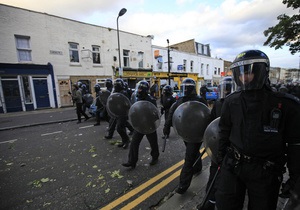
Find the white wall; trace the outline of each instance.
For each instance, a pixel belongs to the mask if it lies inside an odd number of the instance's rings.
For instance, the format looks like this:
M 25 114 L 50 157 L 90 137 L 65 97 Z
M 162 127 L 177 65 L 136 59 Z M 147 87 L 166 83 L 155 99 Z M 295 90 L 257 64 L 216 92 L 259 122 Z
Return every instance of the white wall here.
M 214 70 L 216 66 L 216 69 L 220 68 L 220 72 L 222 72 L 224 68 L 224 61 L 219 59 L 209 57 L 205 56 L 197 55 L 190 53 L 182 52 L 172 49 L 170 49 L 170 58 L 171 56 L 173 62 L 172 65 L 171 72 L 185 72 L 183 71 L 177 70 L 177 66 L 179 65 L 183 65 L 183 59 L 187 60 L 186 65 L 186 73 L 198 73 L 198 77 L 204 77 L 205 80 L 212 80 L 214 76 L 215 77 L 221 77 L 220 75 L 214 74 Z M 158 49 L 160 53 L 158 53 L 162 56 L 163 64 L 162 69 L 163 73 L 168 71 L 168 49 L 164 47 L 154 46 L 152 46 L 153 64 L 153 71 L 162 71 L 160 70 L 158 68 L 158 63 L 157 59 L 154 58 L 154 51 Z M 193 68 L 193 72 L 191 72 L 190 65 L 192 59 L 194 61 Z M 202 75 L 201 73 L 201 66 L 202 62 L 204 65 L 204 70 Z M 208 75 L 206 69 L 207 65 L 209 65 L 209 68 Z

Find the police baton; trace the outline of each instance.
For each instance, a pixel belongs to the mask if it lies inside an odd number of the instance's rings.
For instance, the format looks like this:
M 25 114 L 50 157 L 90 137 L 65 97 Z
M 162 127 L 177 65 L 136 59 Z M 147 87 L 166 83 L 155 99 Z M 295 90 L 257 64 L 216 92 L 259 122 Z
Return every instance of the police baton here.
M 205 204 L 207 201 L 208 197 L 215 182 L 216 178 L 220 171 L 220 166 L 218 166 L 218 168 L 209 187 L 203 200 L 201 204 L 197 206 L 197 210 L 201 210 L 203 209 Z
M 196 165 L 198 161 L 200 161 L 202 157 L 206 151 L 205 148 L 200 155 L 194 163 L 192 167 L 194 167 Z

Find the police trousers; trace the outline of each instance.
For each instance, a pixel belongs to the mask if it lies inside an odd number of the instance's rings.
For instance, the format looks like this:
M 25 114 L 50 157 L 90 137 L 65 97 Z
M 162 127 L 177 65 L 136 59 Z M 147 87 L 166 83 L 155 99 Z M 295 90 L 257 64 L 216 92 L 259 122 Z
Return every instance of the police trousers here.
M 185 161 L 183 167 L 181 171 L 180 178 L 179 187 L 183 189 L 183 190 L 187 190 L 188 189 L 190 185 L 194 174 L 195 174 L 201 171 L 202 169 L 202 161 L 200 157 L 200 152 L 199 152 L 202 142 L 200 143 L 196 143 L 186 142 L 184 141 L 186 147 L 185 156 Z
M 138 160 L 139 152 L 139 147 L 142 140 L 145 134 L 140 133 L 136 131 L 134 131 L 131 142 L 130 147 L 128 158 L 128 162 L 132 164 L 136 164 Z M 146 134 L 146 136 L 150 145 L 151 149 L 151 155 L 153 160 L 154 160 L 158 159 L 159 155 L 159 151 L 158 142 L 157 133 L 155 130 L 155 132 L 148 134 Z
M 282 173 L 264 168 L 261 163 L 251 162 L 240 162 L 236 159 L 232 158 L 227 155 L 224 160 L 221 169 L 217 182 L 216 201 L 216 205 L 218 210 L 242 210 L 243 208 L 246 192 L 248 196 L 248 210 L 258 210 L 262 209 L 267 210 L 276 210 L 277 206 L 278 196 L 281 183 L 282 179 Z

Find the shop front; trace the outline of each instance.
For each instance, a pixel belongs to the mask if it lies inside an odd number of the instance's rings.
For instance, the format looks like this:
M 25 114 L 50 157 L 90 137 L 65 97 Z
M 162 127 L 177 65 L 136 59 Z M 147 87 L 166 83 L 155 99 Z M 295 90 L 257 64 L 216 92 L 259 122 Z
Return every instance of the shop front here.
M 0 113 L 14 112 L 21 111 L 28 111 L 38 109 L 49 108 L 53 108 L 57 107 L 56 92 L 53 73 L 53 66 L 49 63 L 46 65 L 22 64 L 10 64 L 0 63 Z

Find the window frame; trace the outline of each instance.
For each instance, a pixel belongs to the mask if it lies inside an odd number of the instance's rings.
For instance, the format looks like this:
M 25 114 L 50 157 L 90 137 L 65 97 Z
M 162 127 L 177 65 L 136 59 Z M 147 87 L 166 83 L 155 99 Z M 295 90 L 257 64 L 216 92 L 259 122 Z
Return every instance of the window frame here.
M 144 68 L 144 52 L 140 51 L 138 53 L 138 67 L 140 68 Z
M 72 63 L 80 63 L 79 50 L 79 43 L 73 42 L 68 42 L 69 50 L 69 62 Z M 72 61 L 73 52 L 77 52 L 77 56 L 78 60 Z M 71 45 L 75 45 L 78 47 L 76 48 L 72 48 Z M 72 55 L 71 53 L 72 51 Z
M 130 58 L 129 53 L 130 55 L 130 50 L 123 49 L 123 66 L 126 67 L 130 67 Z
M 92 45 L 92 60 L 94 65 L 100 65 L 101 63 L 101 52 L 100 54 L 101 47 L 97 45 Z M 95 56 L 93 55 L 97 55 L 98 53 L 99 62 L 95 62 Z M 98 51 L 96 50 L 94 49 L 98 49 Z
M 30 36 L 19 35 L 15 35 L 16 51 L 17 49 L 18 62 L 32 62 L 32 54 L 31 56 L 32 51 L 30 43 Z M 20 42 L 18 42 L 22 40 L 25 40 L 27 46 L 20 46 Z M 25 58 L 27 59 L 24 59 Z

